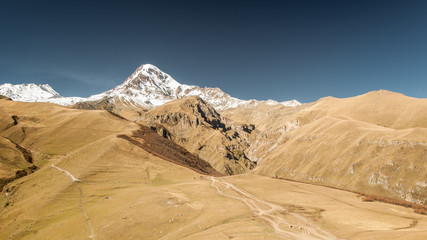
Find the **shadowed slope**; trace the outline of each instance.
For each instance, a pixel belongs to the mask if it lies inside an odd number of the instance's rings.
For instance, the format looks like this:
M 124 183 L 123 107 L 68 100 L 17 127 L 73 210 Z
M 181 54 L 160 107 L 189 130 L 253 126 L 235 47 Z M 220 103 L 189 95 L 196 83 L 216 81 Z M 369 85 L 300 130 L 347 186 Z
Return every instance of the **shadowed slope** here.
M 192 154 L 180 146 L 171 141 L 160 136 L 155 132 L 147 127 L 141 125 L 140 130 L 134 131 L 131 137 L 126 135 L 118 135 L 119 138 L 122 138 L 141 148 L 157 157 L 165 160 L 188 168 L 199 173 L 215 176 L 222 176 L 222 174 L 215 170 L 209 163 L 202 159 Z
M 0 189 L 9 182 L 34 172 L 38 168 L 31 162 L 33 161 L 31 152 L 17 144 L 6 138 L 0 136 Z

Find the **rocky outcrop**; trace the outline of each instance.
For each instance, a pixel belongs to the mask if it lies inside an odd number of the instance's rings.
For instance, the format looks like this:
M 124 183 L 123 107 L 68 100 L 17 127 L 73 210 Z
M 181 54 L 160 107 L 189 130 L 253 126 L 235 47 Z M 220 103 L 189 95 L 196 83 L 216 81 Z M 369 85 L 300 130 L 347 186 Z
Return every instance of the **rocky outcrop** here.
M 199 97 L 190 97 L 190 98 L 174 101 L 161 106 L 147 112 L 140 117 L 139 122 L 149 126 L 153 129 L 160 135 L 173 141 L 195 154 L 211 163 L 214 168 L 223 173 L 229 175 L 247 172 L 255 167 L 256 163 L 250 160 L 245 153 L 249 145 L 248 139 L 255 126 L 246 124 L 240 125 L 233 125 L 229 120 L 223 119 L 219 113 L 209 104 Z
M 12 99 L 6 96 L 0 95 L 0 99 L 7 100 L 12 100 Z
M 106 97 L 102 98 L 102 99 L 94 101 L 87 101 L 75 103 L 74 105 L 71 105 L 71 108 L 77 109 L 96 110 L 103 110 L 112 111 L 115 109 L 115 105 L 112 101 L 112 98 Z

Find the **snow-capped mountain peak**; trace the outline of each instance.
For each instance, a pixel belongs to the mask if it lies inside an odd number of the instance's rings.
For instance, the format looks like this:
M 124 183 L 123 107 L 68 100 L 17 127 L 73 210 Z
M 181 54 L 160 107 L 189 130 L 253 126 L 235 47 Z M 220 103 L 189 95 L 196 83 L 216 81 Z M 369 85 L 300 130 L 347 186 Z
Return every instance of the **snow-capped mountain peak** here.
M 30 101 L 51 102 L 63 105 L 70 105 L 78 102 L 89 101 L 94 101 L 106 97 L 114 102 L 119 102 L 124 105 L 133 106 L 141 106 L 146 108 L 150 108 L 158 106 L 170 101 L 191 96 L 199 96 L 218 110 L 223 110 L 236 107 L 240 105 L 257 104 L 261 102 L 265 102 L 270 105 L 274 105 L 281 104 L 287 106 L 295 106 L 301 104 L 295 100 L 280 103 L 273 100 L 262 101 L 252 100 L 242 100 L 232 97 L 218 88 L 211 88 L 207 87 L 203 88 L 196 86 L 181 84 L 174 79 L 168 74 L 151 64 L 144 64 L 137 68 L 135 72 L 128 77 L 123 83 L 108 91 L 87 98 L 71 97 L 62 97 L 48 85 L 23 84 L 17 85 L 6 84 L 0 85 L 0 94 L 11 98 L 18 101 Z
M 146 64 L 139 67 L 131 76 L 126 79 L 124 83 L 111 90 L 106 92 L 108 94 L 121 94 L 125 93 L 127 94 L 134 95 L 135 91 L 132 90 L 139 90 L 135 93 L 138 95 L 144 94 L 148 96 L 153 94 L 155 95 L 159 94 L 169 96 L 171 96 L 181 84 L 180 84 L 169 75 L 163 72 L 156 67 L 150 64 Z
M 47 84 L 43 84 L 37 85 L 32 83 L 28 84 L 19 84 L 15 85 L 8 83 L 4 83 L 6 84 L 0 85 L 0 94 L 11 98 L 17 101 L 34 102 L 39 101 L 43 99 L 61 98 L 60 94 L 54 90 L 51 86 Z

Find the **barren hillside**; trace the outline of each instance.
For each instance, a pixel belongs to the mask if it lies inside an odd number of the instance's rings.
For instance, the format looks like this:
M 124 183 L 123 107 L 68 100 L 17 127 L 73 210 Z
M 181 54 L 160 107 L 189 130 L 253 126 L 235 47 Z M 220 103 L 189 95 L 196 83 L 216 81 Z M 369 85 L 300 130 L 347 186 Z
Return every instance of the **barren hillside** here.
M 247 109 L 239 108 L 226 111 L 223 115 L 242 121 L 246 115 L 249 123 L 254 123 L 258 131 L 256 140 L 252 142 L 248 150 L 248 156 L 259 161 L 259 166 L 255 169 L 256 173 L 269 176 L 292 179 L 350 190 L 376 194 L 402 199 L 413 202 L 423 204 L 427 204 L 427 171 L 427 100 L 412 98 L 397 93 L 381 90 L 350 98 L 340 99 L 331 97 L 323 98 L 314 103 L 306 104 L 292 109 L 284 107 L 267 107 Z

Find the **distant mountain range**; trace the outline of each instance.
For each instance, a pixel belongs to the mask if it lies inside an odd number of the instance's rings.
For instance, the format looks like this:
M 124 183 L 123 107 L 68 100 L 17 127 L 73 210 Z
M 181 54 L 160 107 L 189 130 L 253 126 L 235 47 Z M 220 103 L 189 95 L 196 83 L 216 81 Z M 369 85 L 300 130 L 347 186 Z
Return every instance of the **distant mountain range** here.
M 110 90 L 87 98 L 77 97 L 63 97 L 50 86 L 47 84 L 35 85 L 37 84 L 20 84 L 14 85 L 7 83 L 0 86 L 0 94 L 9 97 L 15 101 L 34 102 L 49 102 L 61 105 L 72 105 L 79 102 L 96 101 L 104 98 L 108 98 L 110 102 L 133 106 L 138 106 L 146 108 L 152 108 L 173 100 L 185 98 L 191 96 L 199 96 L 213 106 L 216 110 L 224 110 L 242 105 L 256 105 L 263 102 L 269 105 L 277 105 L 281 104 L 286 106 L 293 107 L 302 104 L 296 100 L 280 102 L 272 100 L 261 101 L 255 100 L 243 100 L 232 97 L 218 88 L 212 88 L 181 84 L 179 83 L 169 75 L 158 68 L 150 64 L 140 65 L 140 67 L 120 85 Z

